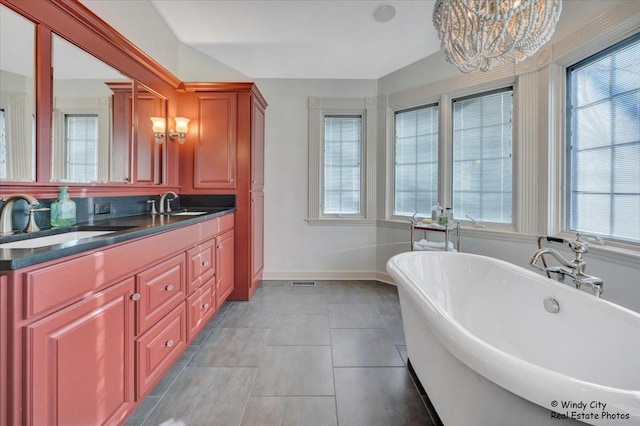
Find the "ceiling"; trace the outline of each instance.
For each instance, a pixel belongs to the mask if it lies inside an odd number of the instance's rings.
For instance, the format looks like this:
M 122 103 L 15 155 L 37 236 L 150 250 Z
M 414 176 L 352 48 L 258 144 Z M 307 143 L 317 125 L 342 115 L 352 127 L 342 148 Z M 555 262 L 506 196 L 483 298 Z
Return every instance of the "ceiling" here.
M 432 21 L 433 0 L 391 0 L 387 1 L 345 0 L 151 0 L 152 4 L 179 40 L 252 78 L 322 78 L 345 79 L 377 79 L 438 51 L 440 46 Z M 383 4 L 395 7 L 395 16 L 385 24 L 374 20 L 374 11 Z

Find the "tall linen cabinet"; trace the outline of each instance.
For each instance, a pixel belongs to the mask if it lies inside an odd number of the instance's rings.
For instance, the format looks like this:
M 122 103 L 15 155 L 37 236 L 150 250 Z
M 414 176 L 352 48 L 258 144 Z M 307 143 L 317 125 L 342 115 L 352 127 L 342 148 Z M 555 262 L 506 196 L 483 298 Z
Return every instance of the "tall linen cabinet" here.
M 180 89 L 178 110 L 180 115 L 191 119 L 186 142 L 180 146 L 179 173 L 182 194 L 233 194 L 236 198 L 234 249 L 235 264 L 233 289 L 228 300 L 249 300 L 261 283 L 264 260 L 263 254 L 264 234 L 264 168 L 265 112 L 267 103 L 255 84 L 251 83 L 183 83 Z

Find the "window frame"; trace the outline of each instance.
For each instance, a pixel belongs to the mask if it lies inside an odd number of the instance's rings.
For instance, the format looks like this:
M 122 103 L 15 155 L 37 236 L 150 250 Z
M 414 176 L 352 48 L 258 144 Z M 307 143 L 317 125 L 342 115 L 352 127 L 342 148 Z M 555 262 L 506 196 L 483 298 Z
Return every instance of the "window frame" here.
M 390 155 L 390 160 L 392 164 L 390 183 L 390 211 L 389 218 L 397 220 L 406 220 L 409 216 L 398 215 L 395 210 L 396 200 L 396 165 L 397 137 L 397 132 L 396 119 L 398 114 L 435 107 L 438 114 L 438 139 L 437 172 L 436 199 L 440 198 L 442 184 L 441 183 L 440 174 L 441 169 L 440 164 L 440 155 L 442 148 L 441 128 L 440 126 L 441 106 L 438 100 L 408 107 L 399 108 L 392 110 L 391 118 L 392 122 L 391 144 Z
M 70 178 L 70 170 L 75 167 L 81 166 L 85 171 L 91 165 L 95 170 L 95 180 L 89 180 L 89 182 L 98 182 L 100 161 L 99 160 L 100 139 L 99 128 L 99 114 L 83 113 L 66 113 L 63 115 L 64 129 L 64 141 L 65 163 L 66 167 L 64 173 L 65 173 L 66 181 L 71 182 L 81 182 L 81 181 Z M 74 118 L 91 118 L 95 119 L 96 137 L 94 141 L 95 161 L 91 163 L 86 161 L 86 156 L 83 163 L 75 163 L 71 161 L 70 155 L 72 142 L 69 138 L 69 130 L 70 132 L 69 120 Z
M 451 117 L 449 142 L 450 146 L 451 159 L 449 164 L 450 170 L 450 178 L 448 190 L 449 198 L 449 203 L 448 207 L 453 207 L 454 191 L 454 132 L 454 116 L 455 102 L 464 101 L 506 92 L 511 92 L 512 96 L 511 133 L 511 222 L 493 222 L 485 221 L 480 218 L 474 217 L 477 222 L 481 222 L 484 226 L 488 225 L 492 227 L 501 228 L 515 229 L 516 225 L 517 197 L 516 193 L 517 189 L 516 151 L 517 143 L 516 138 L 517 134 L 516 129 L 517 125 L 516 120 L 517 111 L 516 84 L 511 84 L 505 86 L 486 90 L 482 90 L 459 96 L 451 97 L 450 106 Z M 454 209 L 454 215 L 455 221 L 466 222 L 472 223 L 471 220 L 466 221 L 460 218 L 456 218 Z
M 335 113 L 325 112 L 322 117 L 323 125 L 323 136 L 321 141 L 322 147 L 322 166 L 320 172 L 321 176 L 320 181 L 320 193 L 322 198 L 320 206 L 321 210 L 321 217 L 326 218 L 364 218 L 363 212 L 364 208 L 363 203 L 363 187 L 366 177 L 363 165 L 364 161 L 365 131 L 365 118 L 364 114 L 357 114 Z M 358 167 L 360 181 L 359 196 L 359 212 L 353 213 L 328 213 L 325 211 L 326 205 L 326 173 L 325 175 L 326 167 L 326 118 L 358 118 L 360 121 L 359 156 L 359 162 Z
M 563 172 L 562 174 L 563 186 L 560 217 L 560 234 L 573 236 L 577 233 L 590 234 L 595 234 L 589 231 L 581 231 L 571 228 L 571 220 L 572 210 L 571 206 L 572 192 L 572 137 L 573 129 L 572 112 L 573 108 L 572 97 L 571 72 L 588 64 L 593 63 L 615 52 L 640 41 L 640 33 L 635 33 L 584 57 L 564 67 L 564 86 L 565 90 L 564 103 L 565 107 L 563 137 L 560 144 L 563 156 L 562 161 Z M 604 240 L 616 246 L 640 249 L 640 240 L 627 239 L 605 234 L 596 234 Z
M 308 102 L 308 111 L 309 115 L 308 128 L 309 159 L 308 170 L 308 209 L 306 221 L 310 225 L 368 225 L 375 224 L 376 201 L 375 186 L 376 146 L 376 122 L 378 98 L 374 97 L 344 98 L 329 98 L 309 97 Z M 361 164 L 360 168 L 361 178 L 360 192 L 361 196 L 360 202 L 361 210 L 360 214 L 323 214 L 324 190 L 324 116 L 349 116 L 358 115 L 362 117 L 361 142 Z
M 386 164 L 385 219 L 388 225 L 395 227 L 404 227 L 410 217 L 393 215 L 394 196 L 393 192 L 394 164 L 394 122 L 395 112 L 422 105 L 439 104 L 438 196 L 440 205 L 444 207 L 451 206 L 453 198 L 453 100 L 509 88 L 513 89 L 512 146 L 512 223 L 479 222 L 475 224 L 469 219 L 456 219 L 468 232 L 484 234 L 488 232 L 495 232 L 503 237 L 506 232 L 521 232 L 523 218 L 520 217 L 522 198 L 520 191 L 521 176 L 525 171 L 521 163 L 520 117 L 522 110 L 519 100 L 520 87 L 517 75 L 510 73 L 497 77 L 482 73 L 476 74 L 472 80 L 467 75 L 428 85 L 412 91 L 389 95 L 389 104 L 387 108 Z

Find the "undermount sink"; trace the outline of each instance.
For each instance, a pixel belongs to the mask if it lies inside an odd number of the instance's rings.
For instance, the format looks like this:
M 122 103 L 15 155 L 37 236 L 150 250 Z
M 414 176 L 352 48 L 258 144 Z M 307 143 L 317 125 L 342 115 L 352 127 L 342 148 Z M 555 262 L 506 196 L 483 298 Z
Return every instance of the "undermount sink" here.
M 86 231 L 80 230 L 82 231 L 76 231 L 27 239 L 1 244 L 0 245 L 0 249 L 28 249 L 44 247 L 64 243 L 76 241 L 83 239 L 99 236 L 116 232 L 116 230 Z
M 169 213 L 173 216 L 191 216 L 200 215 L 208 213 L 207 211 L 182 211 L 184 212 Z

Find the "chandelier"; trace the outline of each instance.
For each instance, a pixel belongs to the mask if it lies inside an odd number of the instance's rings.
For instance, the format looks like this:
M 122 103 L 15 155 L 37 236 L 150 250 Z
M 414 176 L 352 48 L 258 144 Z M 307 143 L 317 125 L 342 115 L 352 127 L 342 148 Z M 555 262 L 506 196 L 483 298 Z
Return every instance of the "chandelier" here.
M 445 54 L 447 61 L 466 73 L 477 70 L 490 71 L 494 60 L 502 64 L 510 62 L 517 63 L 532 55 L 551 38 L 560 15 L 562 6 L 562 0 L 437 0 L 434 7 L 433 22 L 441 42 L 441 47 Z

